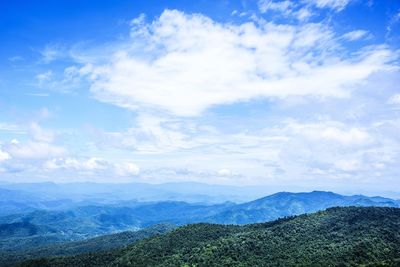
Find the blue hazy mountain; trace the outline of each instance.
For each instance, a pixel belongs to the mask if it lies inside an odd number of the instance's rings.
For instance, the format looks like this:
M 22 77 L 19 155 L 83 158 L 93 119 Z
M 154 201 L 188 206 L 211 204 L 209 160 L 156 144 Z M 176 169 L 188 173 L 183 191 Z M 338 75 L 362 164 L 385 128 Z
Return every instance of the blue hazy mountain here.
M 233 203 L 213 204 L 215 205 L 194 204 L 183 202 L 169 202 L 143 203 L 134 202 L 130 203 L 125 202 L 121 203 L 128 206 L 108 205 L 93 205 L 76 207 L 66 210 L 39 210 L 0 217 L 0 232 L 2 239 L 0 239 L 0 251 L 22 251 L 35 246 L 40 246 L 68 241 L 76 241 L 107 234 L 130 230 L 138 230 L 153 225 L 166 222 L 180 225 L 195 222 L 202 221 L 234 205 Z
M 309 193 L 298 193 L 282 192 L 278 193 L 246 203 L 236 205 L 216 215 L 211 217 L 209 221 L 214 222 L 228 224 L 243 224 L 261 222 L 273 220 L 282 217 L 310 213 L 332 207 L 341 206 L 339 207 L 352 206 L 371 206 L 394 207 L 400 207 L 400 203 L 392 199 L 380 197 L 369 197 L 361 195 L 345 196 L 330 192 L 318 191 L 314 191 Z
M 202 222 L 208 222 L 226 224 L 243 224 L 270 221 L 282 217 L 314 212 L 336 206 L 369 206 L 400 207 L 398 202 L 389 198 L 377 197 L 368 197 L 360 195 L 350 196 L 344 196 L 330 192 L 315 191 L 308 193 L 292 193 L 284 192 L 278 193 L 252 201 L 240 204 L 229 202 L 218 204 L 200 204 L 177 201 L 148 202 L 126 201 L 110 204 L 75 206 L 68 209 L 56 210 L 37 210 L 4 216 L 0 217 L 0 250 L 17 251 L 32 247 L 68 241 L 76 241 L 107 234 L 130 230 L 136 230 L 160 223 L 169 223 L 180 225 Z
M 0 184 L 0 216 L 19 213 L 25 213 L 36 210 L 67 210 L 82 206 L 97 205 L 108 205 L 131 206 L 135 203 L 150 202 L 175 201 L 181 201 L 189 203 L 195 203 L 214 204 L 226 202 L 245 203 L 279 191 L 283 188 L 275 187 L 246 186 L 242 187 L 221 185 L 213 185 L 189 182 L 181 183 L 151 184 L 138 183 L 118 184 L 86 183 L 70 183 L 60 184 L 48 182 L 44 183 L 32 183 Z M 299 191 L 301 188 L 292 188 L 293 191 Z
M 120 203 L 127 201 L 131 203 L 136 202 L 184 201 L 190 203 L 220 203 L 228 201 L 239 203 L 249 201 L 263 196 L 274 191 L 274 188 L 246 187 L 241 187 L 217 185 L 211 185 L 199 183 L 181 183 L 153 184 L 132 183 L 128 184 L 75 183 L 55 184 L 57 183 L 24 183 L 20 184 L 0 184 L 0 216 L 9 214 L 26 212 L 40 209 L 43 210 L 56 210 L 73 208 L 78 206 L 93 205 L 106 205 Z
M 244 187 L 221 185 L 214 185 L 192 182 L 155 184 L 135 183 L 118 184 L 96 183 L 85 182 L 81 183 L 57 183 L 46 182 L 42 183 L 18 183 L 0 184 L 0 189 L 13 190 L 32 195 L 37 199 L 44 197 L 49 200 L 55 199 L 66 198 L 76 201 L 81 201 L 85 200 L 89 201 L 96 200 L 108 201 L 123 200 L 151 201 L 174 200 L 189 202 L 222 202 L 227 201 L 242 202 L 247 201 L 261 197 L 273 192 L 280 191 L 277 188 L 271 187 L 248 186 Z

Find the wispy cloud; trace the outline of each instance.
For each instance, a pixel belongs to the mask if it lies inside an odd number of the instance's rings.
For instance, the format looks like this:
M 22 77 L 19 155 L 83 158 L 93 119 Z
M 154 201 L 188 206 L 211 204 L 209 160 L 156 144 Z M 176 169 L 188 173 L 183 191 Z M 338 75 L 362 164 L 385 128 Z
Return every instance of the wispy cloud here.
M 50 95 L 47 93 L 29 93 L 26 95 L 30 96 L 41 97 L 47 97 Z
M 349 32 L 343 35 L 342 37 L 347 40 L 351 41 L 360 40 L 358 39 L 368 38 L 369 36 L 369 35 L 368 31 L 362 30 L 355 30 L 350 32 Z
M 350 0 L 306 0 L 306 2 L 319 8 L 328 8 L 332 9 L 336 11 L 341 11 L 352 1 Z
M 389 104 L 398 105 L 400 105 L 400 92 L 399 94 L 395 94 L 390 97 L 388 101 Z
M 22 61 L 25 59 L 21 56 L 14 56 L 7 59 L 11 62 L 15 62 Z
M 85 174 L 90 174 L 94 175 L 99 173 L 108 173 L 110 174 L 124 177 L 129 176 L 137 176 L 140 171 L 139 167 L 135 164 L 130 162 L 112 163 L 100 158 L 90 158 L 86 159 L 82 158 L 79 159 L 71 157 L 65 158 L 60 157 L 56 158 L 50 159 L 44 162 L 43 167 L 46 171 L 54 171 L 59 170 L 76 171 Z
M 46 82 L 48 82 L 52 79 L 53 73 L 51 70 L 48 70 L 48 71 L 41 73 L 36 76 L 36 78 L 38 82 L 39 86 L 43 86 Z
M 65 56 L 65 49 L 63 49 L 60 45 L 56 44 L 47 44 L 43 49 L 39 50 L 41 57 L 40 61 L 43 63 L 47 64 L 52 62 Z

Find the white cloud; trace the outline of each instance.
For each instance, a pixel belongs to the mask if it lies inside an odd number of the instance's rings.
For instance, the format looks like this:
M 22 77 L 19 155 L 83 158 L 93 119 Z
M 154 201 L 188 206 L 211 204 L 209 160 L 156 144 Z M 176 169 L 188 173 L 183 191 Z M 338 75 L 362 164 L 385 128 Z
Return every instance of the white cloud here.
M 18 145 L 20 142 L 16 139 L 12 139 L 10 143 L 14 145 Z
M 54 158 L 49 160 L 44 163 L 44 168 L 48 170 L 62 169 L 83 170 L 88 171 L 99 170 L 103 170 L 108 168 L 109 163 L 106 161 L 99 158 L 79 159 L 79 160 L 75 158 Z
M 53 144 L 55 138 L 55 134 L 52 130 L 44 129 L 36 122 L 32 122 L 29 126 L 29 131 L 27 132 L 31 135 L 31 140 L 27 141 L 20 141 L 15 138 L 8 142 L 3 144 L 3 149 L 10 155 L 14 158 L 19 159 L 23 159 L 30 160 L 48 158 L 63 155 L 67 152 L 65 148 L 56 144 Z M 47 109 L 42 109 L 39 113 L 39 117 L 45 118 L 49 115 Z M 20 128 L 16 126 L 8 127 L 6 128 L 11 128 L 11 130 Z M 25 129 L 21 128 L 22 133 L 26 134 Z
M 320 134 L 321 137 L 326 139 L 328 140 L 332 140 L 340 142 L 341 144 L 348 145 L 363 145 L 368 143 L 372 141 L 368 133 L 362 130 L 356 128 L 352 128 L 348 130 L 343 130 L 335 128 L 325 128 Z
M 105 65 L 89 61 L 84 70 L 91 83 L 91 90 L 97 99 L 131 109 L 143 108 L 165 110 L 173 114 L 183 116 L 196 116 L 211 106 L 239 102 L 261 97 L 313 96 L 328 97 L 349 97 L 351 87 L 364 81 L 373 73 L 385 70 L 390 67 L 389 63 L 393 58 L 392 52 L 383 46 L 370 47 L 354 55 L 334 52 L 339 47 L 331 30 L 322 24 L 311 23 L 297 26 L 276 24 L 264 22 L 257 24 L 250 22 L 239 25 L 221 24 L 199 14 L 189 15 L 173 10 L 165 10 L 159 18 L 149 24 L 139 23 L 132 28 L 132 39 L 117 52 L 113 54 Z
M 258 8 L 261 13 L 265 13 L 270 11 L 275 12 L 279 12 L 280 17 L 284 16 L 284 17 L 297 19 L 301 22 L 306 20 L 311 17 L 318 14 L 319 9 L 327 8 L 335 11 L 336 12 L 342 11 L 349 4 L 351 0 L 314 0 L 292 1 L 284 0 L 279 1 L 275 0 L 260 0 L 256 3 L 258 4 Z
M 25 133 L 25 129 L 24 129 L 19 125 L 11 123 L 4 122 L 0 122 L 0 131 L 3 131 L 12 132 L 16 134 L 21 134 Z
M 11 158 L 9 154 L 8 153 L 1 150 L 0 151 L 0 162 L 7 160 Z
M 395 94 L 391 96 L 388 101 L 389 104 L 398 105 L 400 105 L 400 94 Z
M 41 61 L 44 63 L 50 63 L 55 60 L 59 58 L 63 55 L 62 48 L 58 45 L 52 44 L 48 44 L 40 51 L 39 52 L 41 55 L 42 56 Z
M 369 34 L 369 32 L 364 30 L 355 30 L 350 32 L 349 32 L 343 35 L 342 37 L 347 40 L 353 41 L 361 39 L 367 37 Z
M 294 4 L 294 2 L 288 1 L 281 1 L 263 0 L 259 0 L 258 3 L 259 10 L 263 13 L 267 12 L 269 10 L 284 12 L 290 12 L 291 8 Z
M 139 167 L 135 164 L 127 162 L 123 162 L 125 163 L 121 163 L 115 164 L 115 171 L 117 175 L 122 176 L 134 176 L 138 175 L 140 171 Z
M 299 5 L 299 3 L 292 1 L 283 1 L 263 0 L 258 0 L 258 8 L 261 13 L 265 13 L 269 11 L 278 12 L 280 16 L 291 18 L 297 18 L 300 22 L 305 21 L 309 18 L 314 15 L 309 5 Z
M 82 172 L 93 174 L 97 172 L 107 173 L 111 175 L 113 173 L 119 176 L 125 177 L 126 176 L 134 176 L 138 175 L 140 171 L 139 167 L 135 164 L 130 162 L 112 163 L 106 160 L 99 158 L 94 157 L 88 158 L 81 158 L 79 159 L 71 157 L 66 158 L 55 158 L 47 160 L 43 164 L 44 169 L 49 171 L 60 170 L 60 169 L 64 170 Z
M 82 85 L 82 81 L 81 76 L 87 74 L 86 68 L 90 68 L 90 65 L 79 69 L 75 66 L 69 66 L 64 69 L 63 73 L 58 72 L 54 72 L 51 70 L 45 72 L 39 73 L 36 77 L 38 87 L 45 89 L 51 90 L 57 92 L 67 93 L 72 91 L 72 89 L 75 89 Z M 30 93 L 27 95 L 35 96 L 39 96 L 44 97 L 50 95 L 47 93 Z M 78 59 L 71 55 L 74 60 L 78 60 Z
M 47 97 L 50 95 L 47 93 L 27 93 L 26 95 L 38 97 Z
M 31 129 L 31 134 L 34 140 L 41 142 L 50 143 L 54 141 L 55 136 L 53 132 L 49 130 L 44 129 L 41 127 L 36 123 L 31 123 L 30 127 Z
M 309 7 L 304 7 L 298 10 L 298 11 L 294 13 L 296 16 L 298 20 L 303 21 L 308 20 L 306 19 L 310 18 L 313 14 Z
M 332 9 L 336 11 L 340 11 L 344 9 L 351 1 L 352 0 L 308 0 L 304 1 L 319 8 L 328 8 Z
M 36 77 L 37 81 L 38 79 L 39 86 L 43 86 L 46 82 L 48 82 L 52 79 L 53 73 L 53 72 L 49 70 L 49 71 L 42 73 L 38 74 Z
M 111 132 L 103 133 L 103 138 L 102 142 L 112 144 L 117 147 L 143 152 L 156 153 L 172 151 L 179 149 L 187 149 L 193 147 L 192 143 L 187 140 L 188 136 L 180 130 L 180 122 L 173 119 L 145 114 L 142 114 L 138 116 L 135 127 L 130 128 L 124 132 Z
M 34 159 L 47 158 L 62 155 L 66 153 L 66 150 L 62 147 L 56 145 L 48 144 L 48 143 L 28 141 L 24 143 L 16 142 L 12 142 L 6 145 L 5 146 L 5 150 L 12 156 L 16 158 L 27 159 Z
M 295 134 L 300 134 L 312 140 L 319 141 L 323 140 L 336 142 L 342 145 L 347 146 L 360 146 L 369 144 L 374 140 L 367 131 L 363 129 L 354 127 L 350 127 L 341 123 L 327 121 L 329 122 L 317 123 L 305 123 L 289 122 L 287 127 L 289 131 Z
M 218 171 L 218 175 L 223 176 L 230 176 L 232 175 L 232 171 L 228 169 L 222 169 Z
M 338 161 L 334 163 L 335 167 L 339 169 L 339 170 L 348 171 L 355 171 L 359 170 L 362 166 L 360 162 L 357 160 L 338 160 Z

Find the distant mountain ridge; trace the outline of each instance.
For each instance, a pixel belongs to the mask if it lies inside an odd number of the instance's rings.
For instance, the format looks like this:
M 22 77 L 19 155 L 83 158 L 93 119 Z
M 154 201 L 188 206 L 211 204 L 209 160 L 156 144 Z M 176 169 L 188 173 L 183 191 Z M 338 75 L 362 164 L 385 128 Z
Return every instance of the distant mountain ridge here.
M 226 224 L 245 224 L 269 221 L 279 218 L 313 212 L 336 206 L 369 206 L 400 207 L 400 203 L 391 199 L 379 197 L 368 197 L 360 195 L 352 196 L 344 196 L 330 192 L 314 191 L 307 193 L 297 193 L 281 192 L 252 201 L 240 204 L 229 203 L 215 204 L 196 204 L 177 201 L 170 201 L 146 203 L 124 201 L 119 204 L 107 205 L 96 205 L 80 206 L 64 210 L 38 210 L 25 213 L 9 215 L 0 217 L 0 251 L 10 251 L 17 252 L 33 247 L 37 247 L 69 241 L 77 241 L 107 234 L 117 233 L 122 231 L 142 229 L 152 225 L 163 223 L 169 223 L 180 225 L 203 222 Z
M 392 199 L 380 197 L 368 197 L 361 195 L 345 196 L 331 192 L 319 191 L 314 191 L 307 193 L 299 193 L 281 192 L 249 202 L 237 205 L 209 218 L 209 222 L 213 222 L 227 224 L 243 224 L 261 222 L 273 220 L 282 217 L 314 212 L 328 208 L 338 206 L 342 207 L 347 206 L 371 206 L 394 207 L 400 207 L 400 203 Z
M 60 184 L 47 182 L 45 183 L 30 183 L 8 184 L 0 184 L 0 196 L 6 196 L 3 200 L 11 200 L 15 203 L 28 204 L 34 207 L 39 206 L 51 209 L 51 206 L 47 207 L 46 201 L 53 201 L 63 199 L 69 199 L 72 204 L 86 203 L 91 204 L 97 203 L 108 204 L 123 201 L 136 201 L 140 202 L 165 201 L 182 201 L 192 203 L 205 202 L 214 204 L 228 201 L 239 202 L 243 202 L 258 198 L 275 191 L 274 188 L 249 186 L 245 187 L 218 185 L 211 185 L 207 184 L 190 182 L 178 183 L 153 184 L 139 183 L 115 184 L 89 183 L 70 183 Z M 12 198 L 9 195 L 15 192 Z M 27 198 L 31 202 L 26 202 Z
M 83 183 L 69 183 L 61 184 L 47 182 L 43 183 L 16 183 L 0 184 L 0 216 L 9 214 L 24 213 L 35 210 L 63 210 L 72 209 L 79 206 L 98 205 L 108 205 L 119 204 L 123 202 L 129 202 L 130 205 L 135 202 L 147 202 L 180 201 L 191 203 L 216 204 L 226 202 L 245 203 L 283 190 L 282 186 L 244 186 L 214 185 L 191 182 L 156 184 L 134 183 L 121 184 Z M 300 188 L 293 187 L 284 189 L 297 192 L 304 191 Z M 400 192 L 395 193 L 390 194 L 400 199 Z

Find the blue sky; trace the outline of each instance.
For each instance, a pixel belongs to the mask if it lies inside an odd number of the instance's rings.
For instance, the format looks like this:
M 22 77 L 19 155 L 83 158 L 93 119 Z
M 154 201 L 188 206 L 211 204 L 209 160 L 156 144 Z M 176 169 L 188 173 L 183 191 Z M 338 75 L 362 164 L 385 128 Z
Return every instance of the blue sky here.
M 106 182 L 144 182 L 153 183 L 194 181 L 217 184 L 280 186 L 359 192 L 386 192 L 400 188 L 400 90 L 399 85 L 400 1 L 316 0 L 292 1 L 136 1 L 6 1 L 0 2 L 0 180 L 7 182 L 30 182 L 43 181 L 66 182 L 83 181 Z

